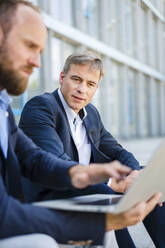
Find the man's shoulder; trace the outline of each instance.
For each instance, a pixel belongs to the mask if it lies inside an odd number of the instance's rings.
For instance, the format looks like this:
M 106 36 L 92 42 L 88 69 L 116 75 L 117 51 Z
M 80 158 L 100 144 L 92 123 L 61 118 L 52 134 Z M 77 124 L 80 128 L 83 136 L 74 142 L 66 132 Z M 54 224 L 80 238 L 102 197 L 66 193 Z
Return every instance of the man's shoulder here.
M 48 92 L 46 92 L 42 94 L 35 96 L 28 101 L 27 104 L 29 104 L 41 102 L 49 102 L 56 101 L 55 95 L 56 91 L 50 93 Z
M 96 107 L 91 103 L 89 103 L 85 108 L 87 112 L 87 113 L 91 114 L 95 114 L 98 115 L 99 113 Z
M 22 111 L 22 112 L 19 124 L 22 128 L 22 123 L 25 123 L 25 118 L 27 121 L 28 122 L 33 119 L 38 121 L 41 117 L 42 120 L 43 118 L 45 119 L 46 117 L 55 120 L 55 119 L 57 116 L 58 115 L 62 116 L 64 113 L 63 109 L 62 109 L 60 101 L 58 97 L 58 93 L 56 89 L 54 92 L 50 93 L 45 93 L 34 97 L 29 100 L 25 105 Z
M 40 107 L 49 108 L 54 108 L 56 107 L 58 102 L 57 103 L 56 94 L 57 90 L 53 91 L 55 92 L 49 93 L 47 92 L 40 95 L 35 96 L 32 98 L 25 104 L 24 109 L 29 109 L 29 108 L 33 109 L 34 108 L 39 108 L 37 107 L 42 108 Z

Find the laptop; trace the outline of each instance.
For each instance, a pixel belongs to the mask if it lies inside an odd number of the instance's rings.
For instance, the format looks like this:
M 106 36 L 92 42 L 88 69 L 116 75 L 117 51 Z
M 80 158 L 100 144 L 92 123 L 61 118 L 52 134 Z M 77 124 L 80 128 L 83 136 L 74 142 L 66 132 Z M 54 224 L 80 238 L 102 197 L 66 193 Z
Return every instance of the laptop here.
M 98 194 L 76 197 L 67 199 L 53 200 L 33 203 L 34 205 L 54 209 L 67 210 L 88 212 L 117 213 L 126 211 L 139 202 L 148 200 L 151 196 L 157 192 L 161 192 L 162 196 L 160 200 L 161 202 L 165 201 L 165 139 L 158 148 L 148 164 L 141 172 L 127 192 L 123 195 L 116 195 Z

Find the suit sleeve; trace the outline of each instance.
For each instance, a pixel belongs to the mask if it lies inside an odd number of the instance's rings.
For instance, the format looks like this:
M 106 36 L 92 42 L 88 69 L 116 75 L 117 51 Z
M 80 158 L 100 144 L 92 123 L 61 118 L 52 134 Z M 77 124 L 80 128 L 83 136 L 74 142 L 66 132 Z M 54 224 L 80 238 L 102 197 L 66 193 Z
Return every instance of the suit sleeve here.
M 19 127 L 23 130 L 25 134 L 29 137 L 40 147 L 44 150 L 50 152 L 54 154 L 58 157 L 65 160 L 71 160 L 71 158 L 65 153 L 63 143 L 56 130 L 56 118 L 60 118 L 55 116 L 55 112 L 53 111 L 52 104 L 50 104 L 49 100 L 44 98 L 43 96 L 37 96 L 30 100 L 25 106 L 22 112 L 19 124 Z M 55 109 L 58 106 L 54 106 Z
M 18 159 L 21 166 L 21 171 L 23 176 L 29 178 L 30 181 L 39 183 L 53 189 L 58 189 L 63 190 L 68 189 L 73 187 L 70 180 L 68 170 L 73 166 L 77 164 L 77 162 L 71 161 L 66 161 L 50 153 L 44 151 L 34 144 L 34 142 L 24 134 L 22 130 L 18 128 L 17 131 L 17 138 L 15 151 Z M 63 178 L 63 180 L 60 179 Z
M 44 233 L 49 235 L 56 239 L 60 243 L 66 243 L 70 240 L 78 241 L 81 240 L 92 240 L 94 245 L 102 244 L 105 230 L 105 217 L 103 214 L 81 213 L 77 212 L 61 211 L 49 210 L 45 208 L 37 207 L 33 206 L 29 204 L 23 204 L 9 195 L 6 191 L 2 178 L 0 173 L 0 239 L 8 238 L 14 236 L 26 234 L 39 233 Z
M 99 127 L 98 128 L 100 132 L 98 134 L 100 137 L 97 139 L 100 140 L 99 145 L 99 150 L 105 154 L 105 155 L 110 157 L 112 161 L 113 160 L 117 160 L 133 169 L 139 170 L 140 168 L 139 162 L 136 160 L 133 154 L 129 152 L 120 145 L 116 140 L 104 127 L 99 114 L 97 110 L 95 109 L 97 117 L 97 123 L 99 123 Z

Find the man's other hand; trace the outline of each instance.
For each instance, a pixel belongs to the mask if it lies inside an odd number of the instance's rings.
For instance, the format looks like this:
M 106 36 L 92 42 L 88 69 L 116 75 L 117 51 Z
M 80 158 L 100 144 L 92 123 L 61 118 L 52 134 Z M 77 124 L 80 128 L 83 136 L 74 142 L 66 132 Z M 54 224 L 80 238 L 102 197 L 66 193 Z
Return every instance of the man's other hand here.
M 132 171 L 131 171 L 129 175 L 124 178 L 124 179 L 119 182 L 115 179 L 117 178 L 112 178 L 112 180 L 110 186 L 115 192 L 121 193 L 125 193 L 132 184 L 137 176 L 139 175 L 140 171 L 138 170 L 134 170 Z
M 93 185 L 98 183 L 103 182 L 109 179 L 109 177 L 111 177 L 115 178 L 118 183 L 119 181 L 124 179 L 122 178 L 126 176 L 130 173 L 131 169 L 119 163 L 121 162 L 115 161 L 114 161 L 110 163 L 98 164 L 90 164 L 90 166 L 79 165 L 71 167 L 69 170 L 69 175 L 73 186 L 79 189 L 85 188 L 86 187 L 90 185 Z
M 158 203 L 161 196 L 161 193 L 156 193 L 156 194 L 152 196 L 149 200 L 145 202 L 141 202 L 137 204 L 129 210 L 125 212 L 118 214 L 109 214 L 111 213 L 106 214 L 106 231 L 123 229 L 124 228 L 128 226 L 134 225 L 141 221 L 143 221 L 146 216 L 153 210 Z

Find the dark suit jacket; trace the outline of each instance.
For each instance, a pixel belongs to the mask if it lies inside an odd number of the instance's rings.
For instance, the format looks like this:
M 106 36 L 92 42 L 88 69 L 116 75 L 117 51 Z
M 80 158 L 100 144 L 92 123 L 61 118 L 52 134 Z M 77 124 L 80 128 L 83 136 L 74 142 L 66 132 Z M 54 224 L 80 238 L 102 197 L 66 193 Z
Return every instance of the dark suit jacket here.
M 9 143 L 7 159 L 5 159 L 0 148 L 0 239 L 22 234 L 39 233 L 45 233 L 50 235 L 55 238 L 58 242 L 63 243 L 67 242 L 67 240 L 80 240 L 93 239 L 95 243 L 101 243 L 103 238 L 104 228 L 104 215 L 87 214 L 62 211 L 54 211 L 33 206 L 29 204 L 23 204 L 18 200 L 23 200 L 21 188 L 21 174 L 33 181 L 40 183 L 50 188 L 63 190 L 72 188 L 68 174 L 68 170 L 75 162 L 64 161 L 49 153 L 43 151 L 38 147 L 28 138 L 24 134 L 16 125 L 10 107 L 9 110 L 9 117 L 8 121 L 9 129 Z
M 63 160 L 72 161 L 78 161 L 78 153 L 72 137 L 72 135 L 67 117 L 57 91 L 57 90 L 52 93 L 47 93 L 35 97 L 28 102 L 25 106 L 22 113 L 19 125 L 22 129 L 37 145 L 50 152 L 56 155 Z M 133 169 L 139 169 L 139 164 L 132 154 L 122 148 L 122 147 L 103 126 L 100 116 L 96 108 L 92 104 L 86 105 L 87 116 L 83 121 L 91 144 L 92 156 L 92 162 L 100 163 L 112 161 L 117 159 L 122 163 L 127 165 Z M 104 184 L 100 184 L 83 190 L 70 190 L 56 191 L 37 185 L 33 185 L 24 180 L 23 181 L 25 196 L 27 201 L 42 200 L 56 198 L 73 197 L 71 196 L 79 195 L 97 193 L 114 193 L 111 189 Z

